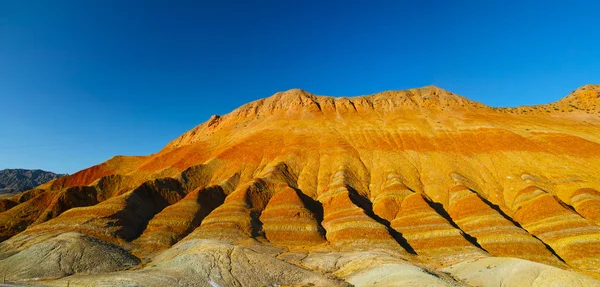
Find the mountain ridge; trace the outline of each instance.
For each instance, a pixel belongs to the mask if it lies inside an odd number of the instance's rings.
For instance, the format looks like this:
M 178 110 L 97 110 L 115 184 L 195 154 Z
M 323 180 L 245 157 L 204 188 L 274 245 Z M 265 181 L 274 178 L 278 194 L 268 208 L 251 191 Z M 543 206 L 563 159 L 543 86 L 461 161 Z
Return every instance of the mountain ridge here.
M 404 91 L 396 91 L 355 98 L 334 98 L 314 95 L 298 89 L 287 91 L 246 104 L 224 116 L 215 116 L 167 144 L 160 152 L 146 156 L 116 156 L 105 162 L 4 200 L 0 220 L 0 265 L 0 269 L 16 279 L 65 277 L 84 285 L 99 279 L 132 280 L 142 285 L 156 284 L 146 280 L 156 275 L 182 287 L 186 278 L 223 285 L 309 284 L 307 277 L 325 287 L 376 281 L 382 273 L 439 286 L 472 286 L 482 261 L 518 277 L 542 273 L 566 284 L 575 280 L 585 286 L 597 286 L 600 275 L 600 182 L 598 176 L 600 160 L 600 118 L 586 110 L 561 111 L 545 106 L 498 109 L 474 102 L 432 86 Z M 96 272 L 87 264 L 76 272 L 66 272 L 49 259 L 76 256 L 54 248 L 61 241 L 115 255 L 109 267 Z M 32 270 L 24 262 L 50 260 L 46 271 Z M 250 279 L 277 269 L 277 278 Z M 94 263 L 97 257 L 83 254 L 81 260 Z M 597 86 L 575 90 L 586 93 Z M 51 249 L 51 257 L 38 251 Z M 132 264 L 139 264 L 139 270 L 129 270 Z M 500 283 L 490 276 L 489 285 Z M 299 267 L 306 276 L 298 278 Z M 414 270 L 407 275 L 398 270 Z
M 299 112 L 320 113 L 334 112 L 365 111 L 371 109 L 377 112 L 420 111 L 433 109 L 437 113 L 452 113 L 458 109 L 462 112 L 476 112 L 480 110 L 486 112 L 493 110 L 503 113 L 510 113 L 534 115 L 551 115 L 564 114 L 566 105 L 569 112 L 590 114 L 600 113 L 600 96 L 593 98 L 588 102 L 579 105 L 577 109 L 573 110 L 572 99 L 581 93 L 600 93 L 600 85 L 586 85 L 577 89 L 570 94 L 555 102 L 546 104 L 528 106 L 508 107 L 491 107 L 479 102 L 473 101 L 435 86 L 428 86 L 406 90 L 392 90 L 364 96 L 340 97 L 318 96 L 301 89 L 293 89 L 276 93 L 270 97 L 257 100 L 244 105 L 223 116 L 213 115 L 208 121 L 193 128 L 168 144 L 167 147 L 177 147 L 181 145 L 185 137 L 189 138 L 200 132 L 210 134 L 222 122 L 250 119 L 256 119 L 276 113 L 281 113 L 285 112 L 295 114 Z

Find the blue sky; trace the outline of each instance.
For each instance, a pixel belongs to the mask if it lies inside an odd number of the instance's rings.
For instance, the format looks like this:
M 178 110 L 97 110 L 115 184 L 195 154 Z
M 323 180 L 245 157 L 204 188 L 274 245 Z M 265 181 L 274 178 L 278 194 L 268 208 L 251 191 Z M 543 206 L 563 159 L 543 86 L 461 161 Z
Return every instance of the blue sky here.
M 224 114 L 244 103 L 292 88 L 301 88 L 316 94 L 339 96 L 363 95 L 393 89 L 405 89 L 433 84 L 491 106 L 510 106 L 545 103 L 557 100 L 581 85 L 600 82 L 600 1 L 357 1 L 263 0 L 251 1 L 47 0 L 0 0 L 0 168 L 38 168 L 59 172 L 72 173 L 117 155 L 144 155 L 157 152 L 169 141 L 215 114 Z

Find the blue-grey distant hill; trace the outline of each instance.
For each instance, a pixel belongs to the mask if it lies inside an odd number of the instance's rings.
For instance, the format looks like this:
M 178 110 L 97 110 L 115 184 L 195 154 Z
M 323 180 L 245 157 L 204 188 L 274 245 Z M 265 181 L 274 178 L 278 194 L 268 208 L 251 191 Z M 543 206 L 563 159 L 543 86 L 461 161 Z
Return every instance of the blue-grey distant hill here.
M 5 169 L 0 171 L 0 194 L 13 193 L 17 193 L 31 189 L 39 185 L 60 177 L 65 176 L 65 174 L 58 174 L 51 172 L 40 170 L 14 169 Z

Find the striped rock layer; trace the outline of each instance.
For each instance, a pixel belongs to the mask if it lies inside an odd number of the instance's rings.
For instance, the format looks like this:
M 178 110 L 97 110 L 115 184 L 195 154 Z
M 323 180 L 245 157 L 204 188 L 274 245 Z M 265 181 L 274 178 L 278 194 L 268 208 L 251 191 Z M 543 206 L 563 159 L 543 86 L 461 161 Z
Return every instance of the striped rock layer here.
M 301 90 L 290 90 L 245 105 L 224 116 L 215 116 L 171 142 L 157 154 L 135 157 L 119 156 L 69 176 L 57 179 L 14 197 L 3 199 L 0 211 L 0 260 L 69 232 L 111 244 L 110 250 L 124 250 L 148 263 L 177 248 L 203 240 L 214 240 L 231 245 L 261 244 L 289 251 L 310 253 L 368 251 L 395 252 L 410 262 L 431 262 L 443 266 L 495 257 L 519 258 L 593 276 L 600 276 L 600 86 L 589 85 L 575 91 L 564 99 L 547 105 L 513 108 L 492 108 L 435 87 L 385 92 L 369 96 L 337 98 L 313 95 Z

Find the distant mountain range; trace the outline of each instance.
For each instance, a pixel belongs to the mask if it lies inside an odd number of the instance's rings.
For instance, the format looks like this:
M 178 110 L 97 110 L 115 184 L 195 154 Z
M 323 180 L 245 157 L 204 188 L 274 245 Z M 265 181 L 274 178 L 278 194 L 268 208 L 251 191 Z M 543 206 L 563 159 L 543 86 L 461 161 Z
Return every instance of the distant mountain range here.
M 16 193 L 28 190 L 34 188 L 39 185 L 60 177 L 67 175 L 65 174 L 58 174 L 51 172 L 40 170 L 14 169 L 5 169 L 0 171 L 0 194 L 12 193 Z

